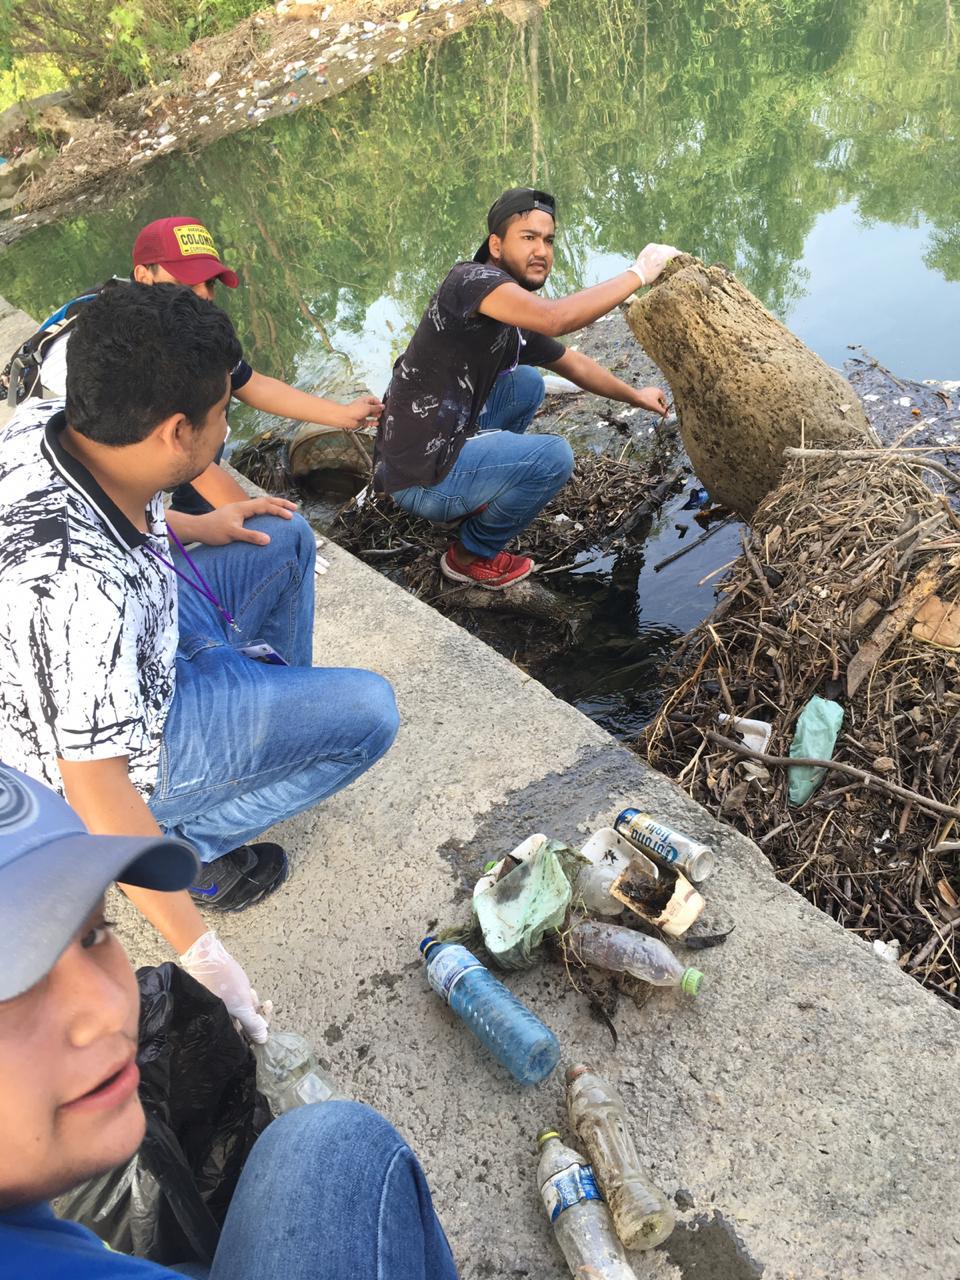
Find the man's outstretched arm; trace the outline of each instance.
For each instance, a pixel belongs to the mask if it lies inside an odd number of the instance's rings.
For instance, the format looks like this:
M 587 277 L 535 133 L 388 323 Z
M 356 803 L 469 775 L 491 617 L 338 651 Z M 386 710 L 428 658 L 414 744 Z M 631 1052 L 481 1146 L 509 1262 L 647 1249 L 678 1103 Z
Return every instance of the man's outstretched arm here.
M 254 372 L 246 383 L 234 393 L 235 397 L 254 408 L 282 418 L 288 418 L 350 430 L 376 425 L 383 408 L 382 402 L 372 395 L 362 396 L 346 405 L 302 391 L 272 377 Z
M 661 415 L 666 414 L 668 407 L 667 398 L 660 388 L 653 386 L 635 388 L 617 377 L 594 360 L 580 352 L 568 350 L 560 359 L 547 366 L 552 371 L 565 377 L 584 389 L 595 394 L 636 406 Z
M 513 282 L 505 283 L 495 289 L 479 304 L 478 311 L 496 320 L 550 336 L 559 336 L 581 329 L 607 313 L 624 301 L 641 286 L 649 284 L 659 276 L 667 262 L 680 251 L 669 246 L 652 244 L 645 247 L 632 267 L 609 280 L 562 298 L 554 299 L 543 298 Z

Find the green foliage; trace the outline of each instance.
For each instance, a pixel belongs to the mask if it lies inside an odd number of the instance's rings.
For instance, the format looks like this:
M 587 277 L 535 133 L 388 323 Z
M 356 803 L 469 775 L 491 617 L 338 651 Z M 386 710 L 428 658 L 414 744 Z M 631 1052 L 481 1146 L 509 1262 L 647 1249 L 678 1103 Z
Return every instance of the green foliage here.
M 239 268 L 244 287 L 223 297 L 256 366 L 304 385 L 331 384 L 339 364 L 328 346 L 342 348 L 363 367 L 383 370 L 405 342 L 431 292 L 455 259 L 471 256 L 483 233 L 485 209 L 502 187 L 531 181 L 552 188 L 560 200 L 560 234 L 552 289 L 559 293 L 590 283 L 589 262 L 603 275 L 618 269 L 649 239 L 663 240 L 730 264 L 766 305 L 782 314 L 804 288 L 796 263 L 817 216 L 855 198 L 865 216 L 908 225 L 925 218 L 934 228 L 929 261 L 950 279 L 960 279 L 960 84 L 950 1 L 896 0 L 634 0 L 555 0 L 521 28 L 494 14 L 438 47 L 421 48 L 342 96 L 223 140 L 198 155 L 165 159 L 112 209 L 39 230 L 0 259 L 0 293 L 37 316 L 100 277 L 129 269 L 128 248 L 142 223 L 170 213 L 192 213 L 208 222 L 227 260 Z
M 36 58 L 45 60 L 88 101 L 95 103 L 170 73 L 176 54 L 197 38 L 226 29 L 259 7 L 256 0 L 141 0 L 119 0 L 115 5 L 106 0 L 0 0 L 0 71 L 8 71 L 16 64 L 21 66 Z
M 20 100 L 32 98 L 64 88 L 66 83 L 62 73 L 47 59 L 38 57 L 18 60 L 8 57 L 6 69 L 0 69 L 0 111 Z M 0 52 L 0 66 L 5 65 Z

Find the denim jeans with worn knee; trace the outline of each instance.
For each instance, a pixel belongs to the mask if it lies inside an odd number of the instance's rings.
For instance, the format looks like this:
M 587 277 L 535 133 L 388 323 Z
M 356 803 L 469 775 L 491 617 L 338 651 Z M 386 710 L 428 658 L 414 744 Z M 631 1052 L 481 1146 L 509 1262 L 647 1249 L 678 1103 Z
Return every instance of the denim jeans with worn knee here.
M 252 519 L 246 524 L 271 535 L 267 546 L 235 541 L 227 546 L 190 549 L 190 555 L 219 600 L 234 617 L 242 634 L 236 635 L 212 605 L 182 580 L 179 584 L 179 633 L 175 692 L 164 729 L 159 774 L 149 805 L 162 830 L 190 842 L 205 862 L 253 840 L 268 827 L 311 807 L 355 780 L 388 750 L 398 730 L 398 713 L 390 684 L 371 670 L 312 667 L 315 536 L 299 515 L 290 520 L 271 516 Z M 265 641 L 287 661 L 288 666 L 265 665 L 240 653 L 237 645 Z M 193 573 L 178 552 L 173 561 L 185 575 Z
M 493 557 L 519 535 L 567 482 L 575 461 L 569 443 L 560 436 L 524 434 L 545 394 L 542 376 L 529 366 L 521 366 L 500 377 L 478 420 L 479 433 L 466 441 L 450 471 L 436 486 L 413 486 L 394 492 L 392 497 L 405 511 L 439 523 L 463 521 L 457 534 L 468 552 L 484 557 Z

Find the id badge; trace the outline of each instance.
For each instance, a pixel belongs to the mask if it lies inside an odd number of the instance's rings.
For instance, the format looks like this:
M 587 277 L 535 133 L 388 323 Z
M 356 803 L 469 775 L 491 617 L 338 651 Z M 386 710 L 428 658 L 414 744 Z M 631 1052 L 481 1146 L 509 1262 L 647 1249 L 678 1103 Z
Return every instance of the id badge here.
M 262 641 L 258 641 L 251 644 L 238 646 L 238 651 L 249 658 L 267 665 L 288 666 L 284 658 L 270 645 Z

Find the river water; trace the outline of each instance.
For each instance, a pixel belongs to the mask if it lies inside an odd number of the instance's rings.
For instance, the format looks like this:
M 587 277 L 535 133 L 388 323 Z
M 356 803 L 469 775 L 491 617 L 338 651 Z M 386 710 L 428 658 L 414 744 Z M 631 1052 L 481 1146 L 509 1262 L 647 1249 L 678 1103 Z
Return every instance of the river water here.
M 97 280 L 128 270 L 131 240 L 143 222 L 172 213 L 193 214 L 211 226 L 225 259 L 241 273 L 242 288 L 223 297 L 256 369 L 341 395 L 360 381 L 380 393 L 432 290 L 454 261 L 471 254 L 483 235 L 485 208 L 502 188 L 523 182 L 549 187 L 558 195 L 561 213 L 553 291 L 577 289 L 622 269 L 648 239 L 666 241 L 731 266 L 747 286 L 824 358 L 839 367 L 855 342 L 893 369 L 920 379 L 960 375 L 956 321 L 960 305 L 960 38 L 952 0 L 689 0 L 682 7 L 668 1 L 508 0 L 458 35 L 408 54 L 336 99 L 221 140 L 198 154 L 158 161 L 120 198 L 87 197 L 76 216 L 27 235 L 0 256 L 0 293 L 33 315 L 42 315 Z M 696 582 L 733 554 L 733 531 L 724 532 L 656 579 L 650 566 L 678 545 L 670 507 L 638 557 L 585 566 L 571 588 L 590 599 L 604 652 L 583 650 L 546 674 L 555 688 L 614 731 L 629 734 L 650 714 L 657 697 L 654 661 L 675 634 L 696 623 L 712 606 L 712 591 Z M 241 437 L 264 425 L 244 409 L 232 419 Z

